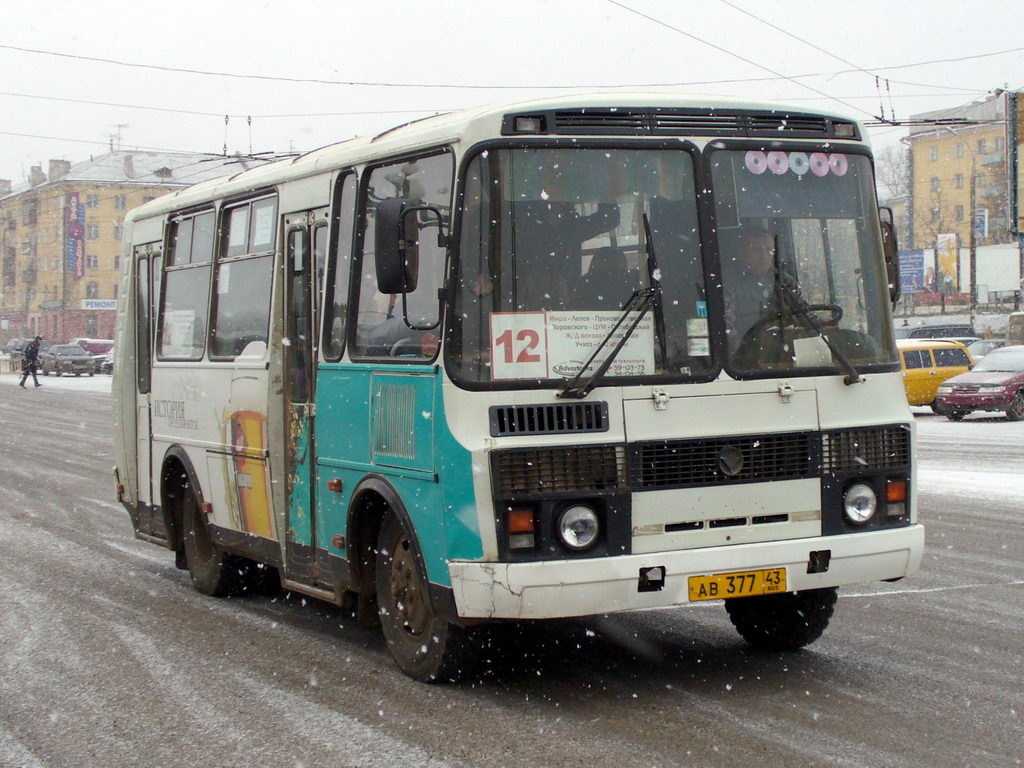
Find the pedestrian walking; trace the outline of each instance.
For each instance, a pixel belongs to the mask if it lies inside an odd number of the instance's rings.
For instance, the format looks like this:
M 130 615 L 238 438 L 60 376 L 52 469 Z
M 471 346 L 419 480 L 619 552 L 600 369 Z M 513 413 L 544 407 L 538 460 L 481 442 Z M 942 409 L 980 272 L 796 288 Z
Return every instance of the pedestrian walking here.
M 37 376 L 39 347 L 42 337 L 37 335 L 33 340 L 26 345 L 23 351 L 22 372 L 22 378 L 19 385 L 24 388 L 29 375 L 31 375 L 34 381 L 35 387 L 41 386 Z

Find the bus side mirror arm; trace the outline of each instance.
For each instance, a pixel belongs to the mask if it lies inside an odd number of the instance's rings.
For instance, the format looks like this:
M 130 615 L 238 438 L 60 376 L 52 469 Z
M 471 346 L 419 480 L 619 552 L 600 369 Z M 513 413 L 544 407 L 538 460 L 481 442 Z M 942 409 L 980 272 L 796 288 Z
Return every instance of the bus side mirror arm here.
M 889 286 L 890 300 L 894 306 L 898 300 L 901 293 L 898 246 L 894 223 L 893 213 L 890 207 L 879 207 L 879 213 L 883 250 L 883 254 L 886 270 L 886 275 Z

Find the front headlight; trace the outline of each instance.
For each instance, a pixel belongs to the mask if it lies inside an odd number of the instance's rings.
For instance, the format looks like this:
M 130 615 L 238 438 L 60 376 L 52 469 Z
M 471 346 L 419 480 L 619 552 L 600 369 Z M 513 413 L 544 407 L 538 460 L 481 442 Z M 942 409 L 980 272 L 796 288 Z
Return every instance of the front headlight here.
M 861 525 L 869 521 L 874 515 L 877 509 L 877 496 L 871 486 L 863 483 L 857 483 L 849 487 L 844 496 L 844 514 L 848 521 L 857 525 Z
M 597 540 L 599 532 L 599 520 L 595 511 L 588 506 L 580 505 L 574 505 L 563 511 L 558 520 L 558 533 L 561 540 L 567 547 L 573 550 L 580 551 L 588 548 Z
M 979 392 L 998 392 L 1003 390 L 1004 386 L 1000 384 L 982 384 L 978 386 Z
M 943 384 L 938 387 L 938 392 L 946 392 L 944 393 L 952 392 L 954 388 L 953 385 Z

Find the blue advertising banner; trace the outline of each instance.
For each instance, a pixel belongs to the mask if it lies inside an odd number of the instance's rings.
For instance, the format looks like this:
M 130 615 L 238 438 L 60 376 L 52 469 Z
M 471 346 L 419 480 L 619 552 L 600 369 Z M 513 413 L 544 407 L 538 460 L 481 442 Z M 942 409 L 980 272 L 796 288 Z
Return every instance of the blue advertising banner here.
M 85 205 L 79 202 L 79 194 L 73 192 L 66 195 L 65 247 L 65 272 L 80 278 L 84 275 L 85 264 L 84 253 L 84 239 Z
M 924 250 L 909 250 L 899 252 L 901 294 L 905 294 L 922 292 L 926 290 L 925 279 Z

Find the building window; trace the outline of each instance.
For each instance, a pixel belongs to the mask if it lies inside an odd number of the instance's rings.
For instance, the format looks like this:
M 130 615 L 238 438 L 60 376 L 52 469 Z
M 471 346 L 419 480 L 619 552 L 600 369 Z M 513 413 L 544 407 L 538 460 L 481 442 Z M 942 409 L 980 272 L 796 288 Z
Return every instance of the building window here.
M 963 143 L 959 142 L 955 144 L 955 157 L 960 158 L 964 157 L 964 147 Z
M 1002 152 L 1005 146 L 1004 141 L 1004 137 L 1000 136 L 995 138 L 995 152 Z
M 939 156 L 939 151 L 937 146 L 930 147 L 929 156 L 931 161 L 937 161 Z
M 115 253 L 113 260 L 113 267 L 115 270 L 119 269 L 120 260 L 120 256 L 119 253 Z
M 114 224 L 114 236 L 116 240 L 122 240 L 122 225 L 118 224 Z
M 940 190 L 939 179 L 938 177 L 931 177 L 930 182 L 930 188 L 932 192 L 937 192 Z
M 144 196 L 142 200 L 143 204 L 150 202 L 156 198 L 153 196 Z
M 93 269 L 98 268 L 98 257 L 96 254 L 92 254 L 86 253 L 86 268 Z
M 964 209 L 963 205 L 955 205 L 955 219 L 958 221 L 963 221 L 964 217 Z
M 977 153 L 982 154 L 987 153 L 987 140 L 984 138 L 982 138 L 977 140 Z
M 955 189 L 963 189 L 964 181 L 963 174 L 959 173 L 955 176 L 954 182 L 955 180 Z
M 86 287 L 86 298 L 91 299 L 98 298 L 99 295 L 98 284 L 94 282 L 89 282 Z
M 94 240 L 99 238 L 99 225 L 95 224 L 89 224 L 87 228 L 87 239 Z
M 91 208 L 99 208 L 99 196 L 96 194 L 90 194 L 86 196 L 86 207 Z
M 937 207 L 932 207 L 930 215 L 930 222 L 938 222 L 940 217 L 940 209 Z
M 86 335 L 90 337 L 94 337 L 98 336 L 98 317 L 91 313 L 87 318 L 86 323 Z
M 125 210 L 127 206 L 126 201 L 126 195 L 116 195 L 114 199 L 115 201 L 115 209 L 120 210 Z

